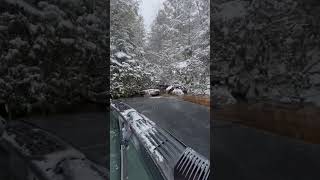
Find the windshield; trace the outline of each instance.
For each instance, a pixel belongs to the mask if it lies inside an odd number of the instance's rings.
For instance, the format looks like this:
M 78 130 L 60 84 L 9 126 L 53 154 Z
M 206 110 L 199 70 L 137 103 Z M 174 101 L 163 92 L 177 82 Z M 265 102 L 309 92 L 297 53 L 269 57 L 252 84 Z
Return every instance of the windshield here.
M 146 161 L 145 163 L 144 159 L 135 147 L 132 141 L 130 141 L 126 151 L 127 153 L 128 173 L 128 179 L 131 180 L 148 180 L 161 179 L 160 176 L 157 178 L 154 177 L 158 175 L 156 175 L 151 172 L 151 170 L 150 166 L 147 166 Z
M 110 115 L 110 179 L 112 180 L 116 180 L 120 179 L 121 167 L 121 163 L 120 144 L 120 140 L 121 138 L 120 133 L 120 129 L 117 116 L 113 110 L 112 113 Z
M 145 154 L 145 149 L 139 145 L 138 139 L 133 135 L 131 135 L 128 143 L 124 150 L 123 157 L 125 165 L 123 165 L 126 169 L 128 180 L 159 180 L 163 179 L 157 170 L 155 165 L 149 160 L 147 154 Z M 113 180 L 119 180 L 121 176 L 121 139 L 122 135 L 121 134 L 119 122 L 124 122 L 122 116 L 117 112 L 113 110 L 111 114 L 110 131 L 110 179 Z

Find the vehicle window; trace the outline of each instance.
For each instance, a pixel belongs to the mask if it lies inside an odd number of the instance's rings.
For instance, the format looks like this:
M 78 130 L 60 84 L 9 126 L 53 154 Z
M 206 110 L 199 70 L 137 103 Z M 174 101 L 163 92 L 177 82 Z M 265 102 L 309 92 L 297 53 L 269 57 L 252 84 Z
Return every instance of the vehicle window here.
M 156 166 L 150 162 L 147 162 L 147 158 L 143 152 L 144 148 L 139 145 L 137 138 L 133 134 L 129 139 L 128 145 L 125 150 L 126 156 L 126 164 L 128 176 L 128 180 L 137 180 L 135 179 L 144 180 L 162 180 L 160 173 L 156 168 Z M 119 126 L 119 122 L 125 126 L 123 119 L 118 112 L 112 111 L 111 123 L 110 128 L 111 126 L 111 132 L 110 136 L 111 140 L 110 153 L 110 164 L 110 169 L 111 167 L 110 178 L 112 180 L 116 180 L 120 179 L 121 156 L 120 151 L 121 131 Z M 120 168 L 116 169 L 112 165 L 116 165 Z M 115 149 L 115 146 L 120 147 Z
M 127 149 L 128 173 L 128 179 L 131 180 L 139 179 L 140 180 L 151 180 L 160 179 L 160 175 L 159 177 L 155 177 L 158 175 L 152 173 L 150 166 L 147 166 L 147 165 L 143 157 L 141 157 L 141 153 L 138 152 L 138 149 L 136 149 L 131 138 L 131 140 Z
M 121 174 L 121 162 L 120 143 L 121 137 L 120 133 L 120 129 L 119 125 L 118 116 L 113 110 L 110 114 L 110 179 L 113 180 L 120 180 Z

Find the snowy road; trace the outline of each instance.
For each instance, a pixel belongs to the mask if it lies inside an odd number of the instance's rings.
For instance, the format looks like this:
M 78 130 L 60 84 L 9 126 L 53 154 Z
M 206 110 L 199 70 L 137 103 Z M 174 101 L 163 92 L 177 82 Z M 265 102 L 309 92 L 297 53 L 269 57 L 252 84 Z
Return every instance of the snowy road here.
M 184 101 L 175 98 L 161 97 L 141 97 L 126 99 L 122 100 L 137 110 L 142 113 L 160 126 L 170 132 L 188 146 L 194 149 L 206 157 L 210 159 L 210 115 L 209 108 L 207 107 Z

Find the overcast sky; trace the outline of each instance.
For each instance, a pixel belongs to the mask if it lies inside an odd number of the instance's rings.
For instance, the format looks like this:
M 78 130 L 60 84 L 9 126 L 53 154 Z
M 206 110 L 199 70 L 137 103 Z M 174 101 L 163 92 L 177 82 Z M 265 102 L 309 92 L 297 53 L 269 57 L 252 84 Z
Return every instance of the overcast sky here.
M 140 6 L 140 12 L 144 19 L 144 25 L 148 32 L 150 29 L 151 24 L 155 17 L 158 11 L 161 6 L 161 5 L 164 0 L 139 0 L 141 1 Z

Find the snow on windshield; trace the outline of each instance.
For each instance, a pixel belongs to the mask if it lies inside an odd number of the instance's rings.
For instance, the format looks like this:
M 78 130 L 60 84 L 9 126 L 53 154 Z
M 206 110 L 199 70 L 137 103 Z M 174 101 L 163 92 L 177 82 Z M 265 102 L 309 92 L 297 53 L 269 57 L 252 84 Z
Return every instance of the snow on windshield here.
M 157 147 L 154 145 L 158 144 L 151 138 L 151 135 L 154 135 L 157 131 L 155 128 L 155 123 L 150 120 L 133 109 L 128 109 L 121 113 L 128 120 L 131 125 L 131 126 L 139 138 L 140 138 L 147 149 L 155 158 L 158 162 L 162 162 L 163 161 L 163 157 L 155 148 Z

